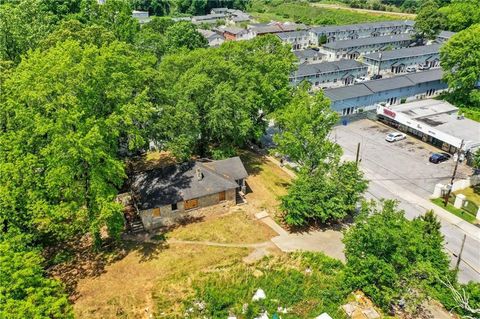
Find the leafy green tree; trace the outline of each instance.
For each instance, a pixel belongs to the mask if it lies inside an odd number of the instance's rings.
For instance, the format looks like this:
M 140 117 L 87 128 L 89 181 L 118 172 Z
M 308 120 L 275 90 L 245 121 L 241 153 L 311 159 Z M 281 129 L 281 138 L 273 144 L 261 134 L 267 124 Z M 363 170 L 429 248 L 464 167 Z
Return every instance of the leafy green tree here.
M 202 15 L 210 13 L 212 8 L 219 8 L 224 7 L 237 9 L 244 10 L 251 4 L 251 0 L 192 0 L 176 0 L 175 3 L 177 11 L 181 13 L 185 13 L 193 15 Z
M 265 133 L 266 123 L 264 116 L 283 105 L 290 98 L 289 73 L 293 68 L 294 56 L 279 40 L 271 36 L 266 36 L 247 41 L 225 43 L 220 48 L 212 49 L 183 50 L 175 54 L 164 56 L 159 67 L 159 78 L 157 112 L 152 126 L 156 133 L 156 141 L 161 147 L 171 150 L 178 158 L 187 158 L 193 155 L 207 156 L 215 153 L 217 158 L 231 155 L 234 147 L 245 145 L 246 141 L 257 140 Z
M 444 78 L 448 84 L 453 93 L 454 98 L 458 103 L 462 103 L 466 106 L 480 106 L 480 91 L 478 88 L 478 83 L 480 79 L 480 36 L 480 24 L 476 24 L 452 36 L 446 44 L 441 47 L 440 54 L 441 65 L 444 72 Z
M 312 222 L 326 223 L 339 221 L 355 211 L 356 205 L 362 194 L 367 189 L 367 181 L 363 178 L 363 174 L 358 168 L 354 162 L 346 162 L 322 167 L 311 174 L 301 173 L 287 192 L 289 193 L 281 198 L 281 207 L 286 213 L 284 218 L 287 224 L 294 226 L 305 226 Z
M 57 20 L 53 14 L 47 11 L 40 0 L 31 0 L 33 1 L 22 0 L 15 4 L 7 3 L 0 5 L 0 59 L 5 60 L 10 60 L 19 64 L 22 55 L 26 53 L 29 49 L 34 49 L 41 40 L 52 31 Z
M 1 318 L 9 319 L 26 318 L 73 318 L 73 312 L 71 306 L 60 282 L 45 277 L 42 265 L 44 261 L 39 250 L 30 248 L 25 244 L 28 240 L 25 236 L 8 234 L 6 235 L 0 235 L 0 310 Z
M 153 17 L 148 23 L 144 24 L 140 31 L 137 35 L 135 41 L 135 45 L 139 50 L 143 52 L 147 52 L 151 53 L 155 55 L 159 61 L 166 51 L 165 35 L 166 29 L 175 23 L 172 19 L 163 17 Z
M 434 0 L 430 0 L 423 3 L 419 11 L 415 20 L 415 29 L 417 38 L 422 41 L 425 39 L 434 40 L 442 28 L 443 19 L 443 15 L 439 13 L 437 4 Z
M 104 27 L 112 32 L 118 40 L 127 42 L 128 43 L 133 43 L 136 35 L 140 28 L 139 22 L 132 17 L 132 9 L 130 3 L 126 0 L 106 0 L 104 4 L 99 4 L 97 0 L 83 0 L 81 6 L 81 10 L 78 16 L 79 20 L 87 24 L 96 24 Z
M 287 156 L 310 173 L 314 172 L 317 168 L 326 162 L 334 162 L 341 156 L 341 148 L 336 144 L 328 139 L 329 134 L 334 125 L 338 122 L 339 118 L 338 114 L 330 109 L 330 102 L 321 91 L 313 95 L 308 92 L 309 87 L 306 84 L 296 90 L 291 101 L 284 108 L 280 108 L 274 115 L 276 124 L 280 132 L 274 136 L 274 141 L 276 145 L 275 151 L 283 156 Z
M 102 26 L 94 25 L 86 25 L 77 20 L 73 19 L 71 20 L 65 20 L 50 34 L 40 42 L 39 47 L 43 50 L 52 47 L 59 43 L 69 40 L 74 40 L 83 45 L 89 44 L 93 44 L 98 47 L 111 43 L 116 40 L 114 34 Z
M 68 15 L 72 14 L 76 14 L 80 12 L 81 4 L 82 0 L 40 0 L 46 10 L 49 11 L 59 18 L 63 18 Z
M 449 271 L 449 259 L 443 248 L 443 238 L 437 227 L 437 223 L 430 213 L 425 217 L 409 221 L 404 216 L 404 212 L 397 209 L 395 201 L 386 200 L 381 207 L 374 203 L 364 205 L 361 213 L 353 227 L 347 230 L 344 237 L 345 253 L 347 260 L 345 275 L 346 284 L 351 289 L 360 289 L 373 299 L 375 303 L 385 309 L 395 304 L 401 299 L 405 300 L 407 310 L 414 312 L 428 294 L 442 285 L 439 279 L 454 278 L 453 273 Z
M 191 22 L 187 21 L 180 21 L 168 27 L 165 32 L 165 45 L 167 52 L 171 53 L 176 51 L 180 49 L 184 49 L 191 50 L 198 48 L 205 48 L 208 46 L 208 42 L 204 36 L 198 32 L 195 26 Z
M 444 28 L 448 30 L 458 32 L 464 30 L 472 25 L 480 23 L 480 10 L 477 9 L 480 7 L 480 0 L 453 0 L 450 4 L 439 9 L 439 11 L 444 17 Z
M 473 158 L 472 165 L 475 169 L 480 169 L 480 149 L 477 149 L 474 154 L 473 152 L 472 160 Z
M 132 7 L 136 10 L 147 11 L 151 14 L 149 15 L 164 16 L 169 15 L 170 11 L 171 11 L 172 1 L 164 0 L 132 0 Z
M 98 47 L 94 45 L 82 45 L 76 41 L 68 40 L 44 51 L 35 50 L 20 64 L 4 83 L 0 111 L 0 218 L 7 229 L 17 229 L 34 235 L 39 240 L 56 242 L 90 231 L 98 241 L 101 228 L 106 227 L 112 237 L 117 237 L 123 228 L 122 207 L 114 202 L 118 187 L 122 185 L 125 175 L 121 154 L 145 145 L 145 127 L 152 113 L 148 84 L 153 82 L 155 57 L 137 53 L 128 44 L 116 42 Z

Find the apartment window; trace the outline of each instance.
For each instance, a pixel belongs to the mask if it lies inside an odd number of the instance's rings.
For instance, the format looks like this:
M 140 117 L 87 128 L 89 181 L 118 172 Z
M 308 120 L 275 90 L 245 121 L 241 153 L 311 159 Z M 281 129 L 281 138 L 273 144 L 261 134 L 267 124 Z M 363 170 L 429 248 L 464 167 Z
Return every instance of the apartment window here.
M 171 210 L 174 211 L 178 210 L 178 204 L 176 203 L 172 204 L 171 205 Z

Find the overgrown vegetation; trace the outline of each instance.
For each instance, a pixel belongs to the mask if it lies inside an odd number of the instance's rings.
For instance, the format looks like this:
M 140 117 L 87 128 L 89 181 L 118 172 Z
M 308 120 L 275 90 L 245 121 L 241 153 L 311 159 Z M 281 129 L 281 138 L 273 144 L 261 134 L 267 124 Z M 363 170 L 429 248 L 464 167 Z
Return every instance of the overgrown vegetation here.
M 376 204 L 365 204 L 354 226 L 348 229 L 344 237 L 345 251 L 347 262 L 345 273 L 345 284 L 352 289 L 361 289 L 385 310 L 398 309 L 405 309 L 410 313 L 415 314 L 425 299 L 430 296 L 439 300 L 449 309 L 456 307 L 450 291 L 442 282 L 452 282 L 457 288 L 455 273 L 449 270 L 449 258 L 443 249 L 443 237 L 440 232 L 440 223 L 431 211 L 420 217 L 410 221 L 405 218 L 403 211 L 398 210 L 394 201 L 385 201 L 380 207 Z
M 275 0 L 271 1 L 261 0 L 254 0 L 249 11 L 255 17 L 262 21 L 278 20 L 283 21 L 288 20 L 307 24 L 330 25 L 335 25 L 361 23 L 368 22 L 403 19 L 404 17 L 388 15 L 374 15 L 367 13 L 361 13 L 338 9 L 328 9 L 311 6 L 309 2 L 303 1 L 283 1 Z
M 204 316 L 216 318 L 226 318 L 229 314 L 242 318 L 252 318 L 265 311 L 272 315 L 276 314 L 286 318 L 312 318 L 326 312 L 335 318 L 346 318 L 340 307 L 344 302 L 348 294 L 342 287 L 342 275 L 343 263 L 319 253 L 294 253 L 289 255 L 271 258 L 267 258 L 252 266 L 240 264 L 225 268 L 220 268 L 204 274 L 192 283 L 195 293 L 185 304 L 185 310 L 188 318 L 196 318 Z M 258 288 L 265 292 L 266 298 L 256 301 L 251 300 Z M 282 314 L 278 309 L 287 309 L 287 314 Z

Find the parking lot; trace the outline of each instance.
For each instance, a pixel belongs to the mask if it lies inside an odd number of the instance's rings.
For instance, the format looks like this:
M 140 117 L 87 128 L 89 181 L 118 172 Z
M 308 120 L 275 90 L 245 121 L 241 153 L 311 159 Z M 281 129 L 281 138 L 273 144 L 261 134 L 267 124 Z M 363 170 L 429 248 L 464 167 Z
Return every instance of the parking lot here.
M 425 198 L 431 195 L 437 183 L 449 183 L 455 164 L 454 159 L 438 164 L 433 164 L 428 161 L 431 154 L 440 150 L 414 137 L 408 136 L 403 140 L 391 143 L 385 141 L 386 134 L 395 130 L 381 123 L 369 120 L 360 120 L 344 126 L 337 126 L 332 133 L 331 137 L 343 148 L 346 156 L 351 159 L 355 158 L 358 143 L 360 143 L 360 150 L 359 157 L 361 161 L 361 166 L 375 173 L 378 178 L 391 181 Z M 471 174 L 471 169 L 464 164 L 460 164 L 456 175 L 458 179 L 465 178 Z

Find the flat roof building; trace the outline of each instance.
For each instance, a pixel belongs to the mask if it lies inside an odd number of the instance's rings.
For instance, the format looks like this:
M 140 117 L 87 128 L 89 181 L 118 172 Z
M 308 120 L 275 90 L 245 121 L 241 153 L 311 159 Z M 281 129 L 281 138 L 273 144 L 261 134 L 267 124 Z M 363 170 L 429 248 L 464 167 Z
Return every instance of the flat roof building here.
M 410 34 L 397 34 L 399 35 L 378 36 L 380 37 L 361 38 L 349 40 L 337 41 L 325 44 L 320 48 L 321 52 L 325 53 L 330 61 L 342 59 L 355 59 L 361 56 L 378 51 L 393 50 L 408 47 L 412 44 L 413 40 Z
M 480 146 L 480 123 L 474 121 L 463 117 L 458 111 L 458 108 L 445 101 L 430 99 L 417 101 L 398 105 L 389 106 L 377 105 L 377 114 L 380 120 L 400 130 L 411 134 L 447 152 L 454 153 L 462 145 L 463 151 L 472 151 Z
M 439 44 L 433 44 L 431 45 L 410 47 L 396 50 L 377 52 L 365 55 L 363 59 L 363 62 L 369 65 L 369 72 L 375 74 L 379 73 L 382 74 L 394 74 L 406 72 L 406 68 L 409 66 L 413 66 L 417 68 L 420 64 L 426 68 L 440 67 L 440 59 L 439 52 L 441 45 Z

